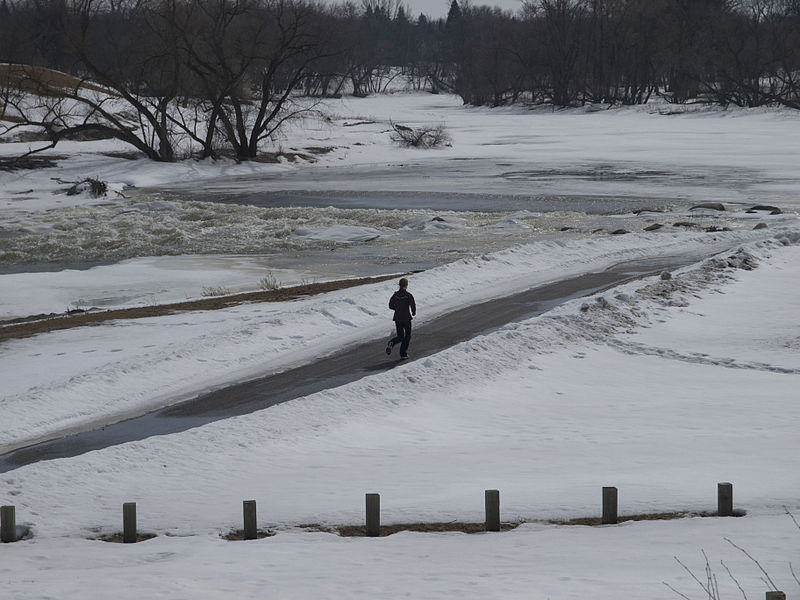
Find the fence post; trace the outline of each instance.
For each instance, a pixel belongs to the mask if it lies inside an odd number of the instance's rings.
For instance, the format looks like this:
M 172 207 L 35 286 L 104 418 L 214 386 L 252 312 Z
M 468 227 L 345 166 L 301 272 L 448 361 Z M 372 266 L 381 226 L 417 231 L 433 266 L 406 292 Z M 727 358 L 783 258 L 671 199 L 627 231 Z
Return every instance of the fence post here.
M 765 600 L 786 600 L 786 594 L 781 591 L 767 591 Z
M 485 490 L 485 531 L 500 531 L 500 509 L 499 490 Z
M 378 537 L 380 534 L 380 495 L 377 493 L 366 493 L 366 535 L 370 537 Z
M 123 504 L 123 543 L 133 543 L 137 542 L 137 526 L 136 503 L 131 502 Z
M 12 506 L 4 506 L 0 507 L 0 539 L 3 543 L 16 542 L 17 540 L 16 535 L 15 506 L 11 505 Z
M 728 482 L 718 483 L 718 516 L 733 516 L 733 484 Z
M 602 487 L 602 524 L 616 524 L 618 521 L 618 489 L 615 487 Z
M 245 500 L 243 503 L 243 519 L 244 539 L 247 540 L 257 539 L 257 519 L 256 500 Z

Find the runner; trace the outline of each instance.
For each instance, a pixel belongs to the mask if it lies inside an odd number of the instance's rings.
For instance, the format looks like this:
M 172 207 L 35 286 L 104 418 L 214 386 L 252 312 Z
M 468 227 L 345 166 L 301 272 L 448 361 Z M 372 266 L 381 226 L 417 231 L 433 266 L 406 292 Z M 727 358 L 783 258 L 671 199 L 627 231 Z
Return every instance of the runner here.
M 397 335 L 388 342 L 386 349 L 386 354 L 390 355 L 395 344 L 400 343 L 400 358 L 403 359 L 409 358 L 407 353 L 411 336 L 411 325 L 412 317 L 416 315 L 416 305 L 413 295 L 407 291 L 408 281 L 405 277 L 399 280 L 399 290 L 394 293 L 389 302 L 389 308 L 394 310 L 393 320 L 395 323 Z

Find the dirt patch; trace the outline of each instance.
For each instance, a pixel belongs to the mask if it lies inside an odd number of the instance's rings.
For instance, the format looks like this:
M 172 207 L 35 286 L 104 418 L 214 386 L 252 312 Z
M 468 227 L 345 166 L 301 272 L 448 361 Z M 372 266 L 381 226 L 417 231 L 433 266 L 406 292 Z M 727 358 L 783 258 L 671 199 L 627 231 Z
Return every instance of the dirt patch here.
M 485 523 L 454 522 L 412 523 L 404 523 L 384 525 L 380 526 L 380 537 L 385 537 L 404 531 L 410 531 L 422 533 L 442 533 L 451 532 L 473 534 L 486 532 Z M 718 517 L 718 513 L 687 511 L 641 514 L 620 516 L 617 522 L 671 520 L 696 517 Z M 366 527 L 355 525 L 339 525 L 301 524 L 292 528 L 308 531 L 334 534 L 344 537 L 366 537 Z M 501 532 L 513 530 L 526 523 L 542 523 L 560 526 L 602 526 L 601 517 L 587 517 L 567 520 L 529 521 L 505 522 L 501 524 Z M 230 541 L 245 541 L 244 529 L 237 529 L 225 534 L 220 534 L 220 538 Z M 122 543 L 124 538 L 122 532 L 90 539 L 107 542 Z M 256 539 L 264 539 L 277 535 L 276 531 L 269 529 L 258 529 Z M 137 537 L 137 542 L 154 538 L 157 535 L 141 533 Z M 746 516 L 746 511 L 735 511 L 734 517 Z
M 224 539 L 228 541 L 245 541 L 244 529 L 238 529 L 221 536 Z M 257 530 L 257 539 L 261 539 L 275 536 L 277 534 L 273 531 L 269 530 Z
M 312 147 L 314 146 L 305 148 L 306 151 L 312 154 L 317 155 L 323 155 L 331 152 L 335 149 L 332 147 Z
M 75 93 L 77 89 L 89 90 L 104 93 L 111 93 L 108 89 L 91 82 L 84 80 L 69 74 L 39 66 L 15 64 L 0 64 L 0 82 L 7 87 L 42 96 L 61 97 Z
M 111 320 L 145 318 L 169 315 L 183 312 L 207 310 L 217 310 L 248 303 L 289 301 L 318 294 L 399 278 L 403 275 L 388 275 L 377 277 L 340 280 L 322 283 L 307 284 L 272 290 L 243 293 L 169 304 L 102 311 L 72 311 L 61 314 L 37 315 L 25 318 L 0 322 L 0 341 L 29 337 L 37 334 L 83 326 L 100 324 Z
M 92 539 L 99 541 L 114 543 L 123 543 L 123 533 L 116 533 L 99 537 Z M 155 534 L 141 533 L 137 534 L 136 543 L 146 541 L 153 538 L 157 537 Z
M 381 525 L 380 532 L 381 537 L 389 536 L 402 531 L 411 531 L 425 533 L 458 532 L 467 534 L 482 533 L 486 531 L 485 523 L 473 523 L 455 521 L 451 522 L 423 523 L 412 523 Z M 717 513 L 686 511 L 628 515 L 618 517 L 618 524 L 627 521 L 645 521 L 668 520 L 696 517 L 718 517 Z M 527 522 L 564 526 L 602 526 L 602 519 L 598 517 L 585 517 L 567 520 L 529 521 L 506 522 L 501 523 L 501 531 L 510 531 Z M 343 537 L 366 537 L 366 527 L 355 525 L 329 526 L 315 524 L 299 525 L 298 528 L 310 531 L 316 531 L 336 534 Z M 733 516 L 742 516 L 746 513 L 742 511 Z
M 99 154 L 112 158 L 116 158 L 126 160 L 136 160 L 145 156 L 144 154 L 138 151 L 111 151 L 107 152 L 102 152 Z
M 683 511 L 685 512 L 679 512 L 656 513 L 618 516 L 618 523 L 629 521 L 643 521 L 670 520 L 694 517 L 716 517 L 717 513 Z M 602 517 L 589 517 L 587 518 L 579 518 L 568 520 L 551 520 L 546 522 L 555 525 L 582 526 L 598 526 L 602 525 Z
M 470 534 L 486 532 L 485 523 L 470 523 L 455 521 L 451 522 L 390 524 L 380 526 L 380 538 L 404 531 L 411 531 L 425 533 L 457 532 Z M 343 537 L 366 537 L 366 526 L 347 525 L 326 527 L 318 525 L 305 525 L 300 527 L 312 531 L 319 531 L 336 534 Z M 501 531 L 509 531 L 518 527 L 522 522 L 501 523 Z
M 53 168 L 57 166 L 57 160 L 64 160 L 68 157 L 61 155 L 32 156 L 21 158 L 6 158 L 0 159 L 0 171 L 32 170 L 46 168 Z

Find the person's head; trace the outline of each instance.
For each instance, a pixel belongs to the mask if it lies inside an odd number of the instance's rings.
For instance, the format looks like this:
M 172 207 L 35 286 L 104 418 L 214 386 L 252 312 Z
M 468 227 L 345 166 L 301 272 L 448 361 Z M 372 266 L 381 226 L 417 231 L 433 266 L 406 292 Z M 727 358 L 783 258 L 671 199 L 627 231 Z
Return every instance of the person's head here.
M 408 280 L 405 278 L 401 278 L 399 281 L 399 288 L 402 289 L 406 289 L 408 286 Z

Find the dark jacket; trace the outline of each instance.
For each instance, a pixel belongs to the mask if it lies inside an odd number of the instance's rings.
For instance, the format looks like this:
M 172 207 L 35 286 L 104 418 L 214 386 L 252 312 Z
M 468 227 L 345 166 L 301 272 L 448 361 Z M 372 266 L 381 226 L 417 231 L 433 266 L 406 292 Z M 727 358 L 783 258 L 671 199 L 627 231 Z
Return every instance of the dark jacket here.
M 393 294 L 389 302 L 389 308 L 395 310 L 394 314 L 393 321 L 400 322 L 411 322 L 412 316 L 416 314 L 416 307 L 413 295 L 403 288 Z

